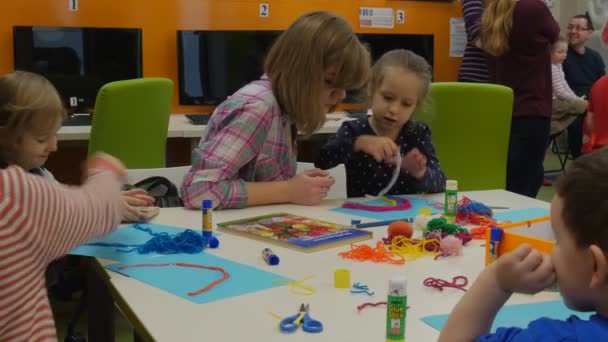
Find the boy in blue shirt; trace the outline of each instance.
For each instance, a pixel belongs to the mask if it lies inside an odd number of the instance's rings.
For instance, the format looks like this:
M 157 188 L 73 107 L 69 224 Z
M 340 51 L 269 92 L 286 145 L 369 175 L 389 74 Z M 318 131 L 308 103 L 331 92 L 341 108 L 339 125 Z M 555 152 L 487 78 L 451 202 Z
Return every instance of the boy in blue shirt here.
M 556 193 L 551 204 L 551 221 L 556 240 L 551 256 L 532 250 L 529 245 L 523 245 L 512 252 L 501 256 L 481 273 L 471 288 L 453 310 L 439 338 L 440 342 L 457 341 L 608 341 L 608 195 L 608 149 L 603 149 L 578 158 L 556 184 Z M 514 292 L 533 294 L 542 291 L 556 280 L 565 304 L 573 310 L 595 312 L 588 321 L 572 316 L 565 321 L 543 318 L 533 321 L 525 328 L 500 328 L 493 334 L 489 333 L 496 314 Z

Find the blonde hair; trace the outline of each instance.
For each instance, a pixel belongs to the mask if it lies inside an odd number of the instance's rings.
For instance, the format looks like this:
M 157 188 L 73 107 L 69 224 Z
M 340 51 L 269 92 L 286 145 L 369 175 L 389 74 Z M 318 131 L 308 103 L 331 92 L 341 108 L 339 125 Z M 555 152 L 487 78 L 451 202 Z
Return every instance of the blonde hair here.
M 7 74 L 0 78 L 0 157 L 10 164 L 16 160 L 15 148 L 27 132 L 33 132 L 37 134 L 48 134 L 65 119 L 66 113 L 59 94 L 52 84 L 44 77 L 34 73 L 22 71 L 16 71 Z
M 372 75 L 369 83 L 368 90 L 369 99 L 373 98 L 374 94 L 383 82 L 387 67 L 401 68 L 417 75 L 422 82 L 423 85 L 420 92 L 417 104 L 418 109 L 424 103 L 428 95 L 431 81 L 432 81 L 432 69 L 430 65 L 424 58 L 409 50 L 401 49 L 396 49 L 387 52 L 381 56 L 372 68 Z
M 559 44 L 564 44 L 568 45 L 568 41 L 566 37 L 560 34 L 555 42 L 552 47 L 553 50 L 555 50 Z
M 361 43 L 347 22 L 339 16 L 326 12 L 311 12 L 300 17 L 285 31 L 279 36 L 268 53 L 264 69 L 270 80 L 274 94 L 282 108 L 300 131 L 307 135 L 311 134 L 323 125 L 326 113 L 321 100 L 325 70 L 333 65 L 338 67 L 337 73 L 330 86 L 342 89 L 362 88 L 368 80 L 370 67 L 370 59 L 369 52 Z
M 500 56 L 509 51 L 509 40 L 512 27 L 514 9 L 516 4 L 517 0 L 485 0 L 483 13 L 481 23 L 481 43 L 483 50 L 494 56 Z

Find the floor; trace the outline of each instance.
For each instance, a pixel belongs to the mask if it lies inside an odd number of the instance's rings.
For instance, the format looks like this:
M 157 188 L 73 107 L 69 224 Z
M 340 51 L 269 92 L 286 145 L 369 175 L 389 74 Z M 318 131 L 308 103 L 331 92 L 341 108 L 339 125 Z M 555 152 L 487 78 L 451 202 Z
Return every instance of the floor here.
M 59 341 L 64 341 L 66 335 L 68 323 L 72 314 L 77 307 L 79 302 L 77 299 L 71 302 L 65 302 L 51 301 L 59 335 Z M 133 341 L 133 330 L 127 320 L 117 310 L 115 323 L 116 331 L 116 342 Z M 549 202 L 555 193 L 553 186 L 542 186 L 537 197 L 538 199 Z M 559 164 L 558 160 L 553 154 L 549 152 L 545 161 L 545 169 L 554 169 L 558 168 Z M 75 331 L 86 336 L 86 313 L 80 318 Z M 75 342 L 67 339 L 65 342 Z

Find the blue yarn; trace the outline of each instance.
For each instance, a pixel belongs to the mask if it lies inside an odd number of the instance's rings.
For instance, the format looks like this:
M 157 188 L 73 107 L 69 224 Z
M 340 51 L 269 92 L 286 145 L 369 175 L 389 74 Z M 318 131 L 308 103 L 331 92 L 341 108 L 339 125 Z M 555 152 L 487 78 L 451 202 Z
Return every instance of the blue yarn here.
M 160 254 L 175 254 L 182 253 L 193 254 L 202 252 L 207 243 L 205 239 L 201 234 L 188 229 L 175 235 L 170 235 L 165 232 L 158 233 L 154 232 L 148 227 L 143 227 L 138 224 L 133 224 L 133 228 L 146 232 L 154 237 L 143 244 L 132 244 L 110 243 L 102 242 L 88 243 L 87 245 L 107 247 L 132 248 L 130 249 L 117 249 L 117 251 L 126 253 L 136 251 L 141 254 L 159 253 Z
M 491 208 L 484 204 L 480 202 L 468 199 L 469 203 L 462 205 L 458 205 L 458 214 L 463 216 L 468 217 L 473 213 L 483 216 L 489 219 L 493 218 L 493 212 Z

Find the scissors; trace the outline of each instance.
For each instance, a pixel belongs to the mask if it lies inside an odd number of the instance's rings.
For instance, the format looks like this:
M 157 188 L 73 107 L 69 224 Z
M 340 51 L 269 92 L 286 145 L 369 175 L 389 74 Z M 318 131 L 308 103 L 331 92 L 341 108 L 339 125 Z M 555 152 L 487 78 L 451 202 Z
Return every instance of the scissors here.
M 317 333 L 322 332 L 323 326 L 321 322 L 317 320 L 311 318 L 308 313 L 309 309 L 309 305 L 301 304 L 300 308 L 298 313 L 292 316 L 287 317 L 282 320 L 279 325 L 281 332 L 290 333 L 294 333 L 301 324 L 303 331 L 310 333 Z

